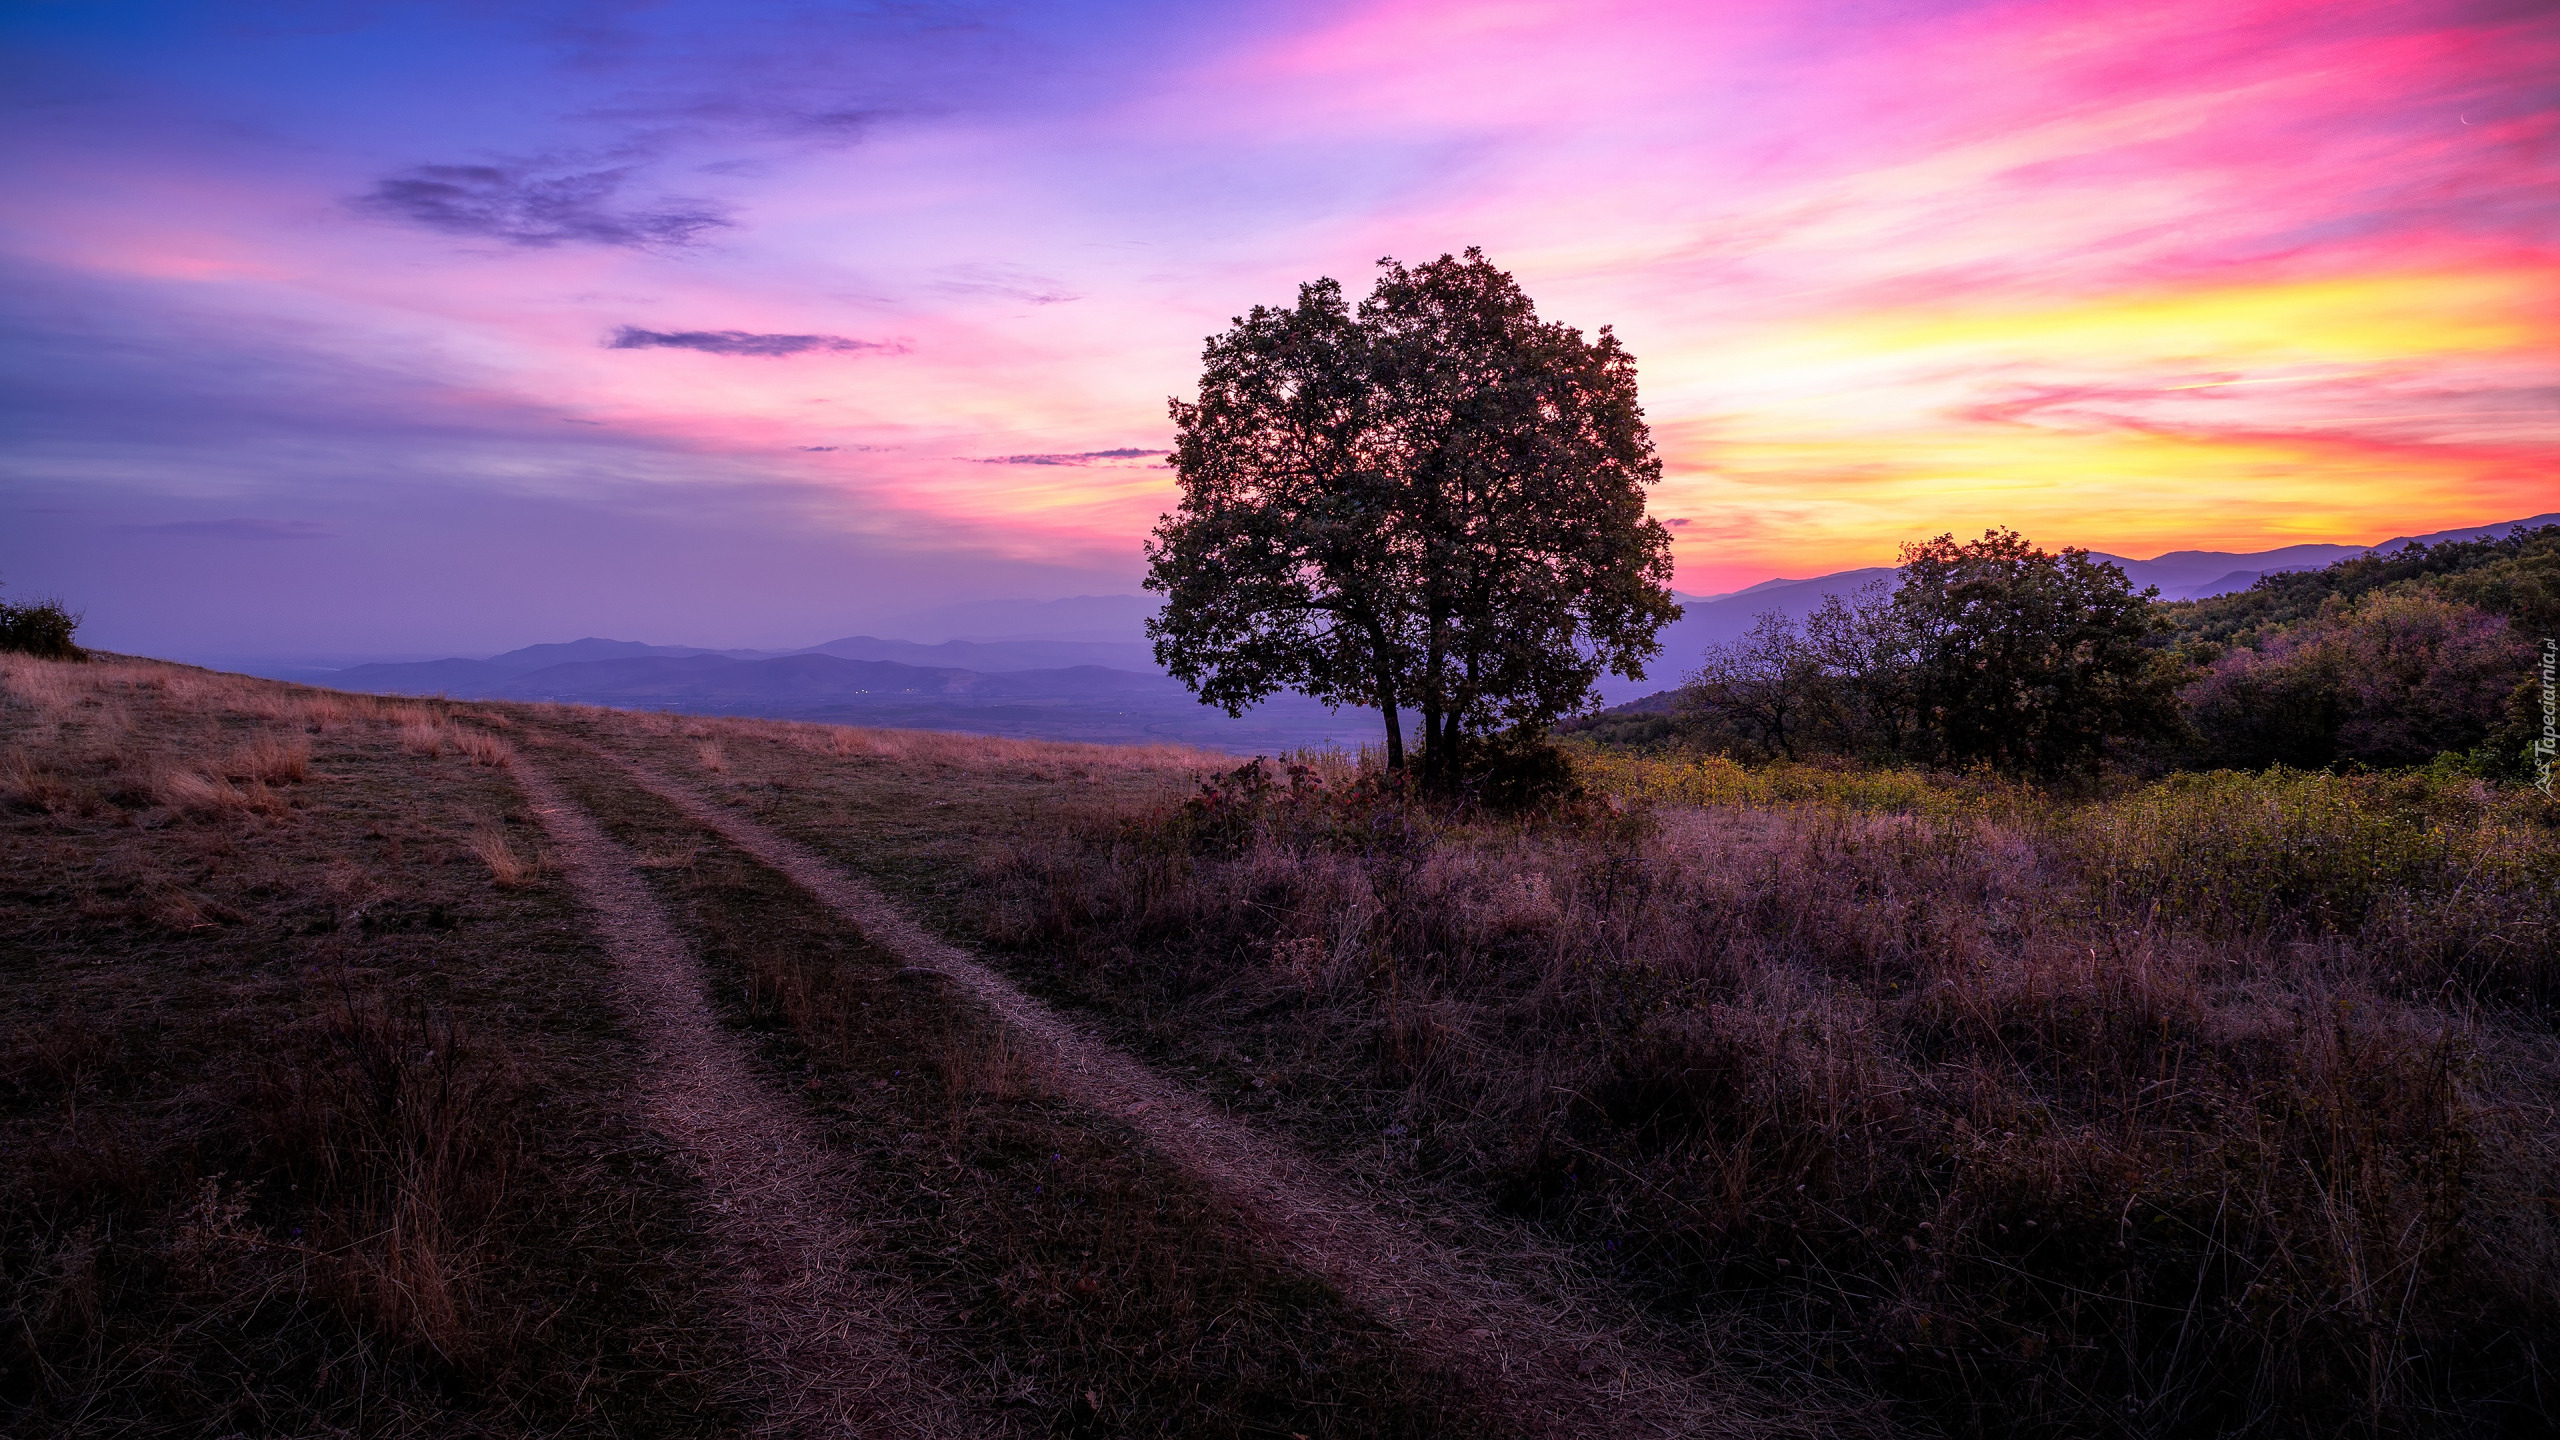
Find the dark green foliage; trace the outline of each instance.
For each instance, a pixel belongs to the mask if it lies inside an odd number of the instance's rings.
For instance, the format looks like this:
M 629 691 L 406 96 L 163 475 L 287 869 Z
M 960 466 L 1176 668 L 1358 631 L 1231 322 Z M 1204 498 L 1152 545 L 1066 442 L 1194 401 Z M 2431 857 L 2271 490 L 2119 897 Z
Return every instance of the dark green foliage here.
M 1669 533 L 1644 515 L 1644 490 L 1660 473 L 1637 399 L 1633 361 L 1606 328 L 1591 342 L 1569 327 L 1540 321 L 1514 280 L 1473 251 L 1410 269 L 1390 262 L 1355 316 L 1332 279 L 1304 285 L 1294 309 L 1258 307 L 1208 344 L 1198 403 L 1173 402 L 1182 503 L 1154 532 L 1147 585 L 1168 599 L 1150 628 L 1161 664 L 1231 714 L 1283 688 L 1381 710 L 1389 767 L 1404 766 L 1403 711 L 1419 714 L 1424 782 L 1442 790 L 1462 784 L 1470 745 L 1500 729 L 1540 729 L 1580 707 L 1603 671 L 1637 677 L 1671 618 Z
M 2251 767 L 2275 763 L 2313 769 L 2350 761 L 2372 766 L 2422 765 L 2440 753 L 2469 751 L 2487 741 L 2531 660 L 2532 646 L 2504 619 L 2413 587 L 2373 590 L 2351 608 L 2333 597 L 2319 616 L 2260 635 L 2258 648 L 2235 648 L 2182 692 L 2208 764 Z
M 45 658 L 77 660 L 86 658 L 86 653 L 73 639 L 83 617 L 69 610 L 57 599 L 45 599 L 22 604 L 0 603 L 0 651 L 27 653 Z
M 2160 740 L 2179 732 L 2172 694 L 2179 671 L 2154 642 L 2160 626 L 2119 568 L 2072 549 L 2048 555 L 2007 530 L 1961 546 L 1949 536 L 1905 548 L 1899 585 L 1831 598 L 1801 626 L 1777 611 L 1762 615 L 1748 637 L 1711 648 L 1682 694 L 1681 713 L 1697 744 L 1750 757 L 1800 758 L 1809 753 L 1870 755 L 2051 776 L 2094 766 L 2112 743 Z
M 1483 736 L 1462 736 L 1457 791 L 1474 803 L 1500 813 L 1519 813 L 1543 810 L 1583 798 L 1585 790 L 1574 769 L 1570 754 L 1541 731 L 1517 726 Z
M 2529 745 L 2540 733 L 2539 686 L 2531 667 L 2534 641 L 2560 632 L 2560 526 L 2546 526 L 2497 539 L 2409 547 L 2389 555 L 2369 554 L 2319 569 L 2266 576 L 2246 592 L 2160 607 L 2185 655 L 2208 668 L 2181 693 L 2199 737 L 2198 763 L 2250 766 L 2276 762 L 2310 769 L 2349 762 L 2377 766 L 2420 764 L 2445 753 L 2469 753 L 2485 773 L 2522 777 Z
M 2145 595 L 2135 593 L 2122 570 L 2070 547 L 2055 555 L 2034 548 L 2013 531 L 1999 530 L 1960 546 L 1949 535 L 1906 548 L 1892 606 L 1908 627 L 1914 654 L 1913 690 L 1919 722 L 1935 759 L 1960 764 L 1986 760 L 2003 769 L 2050 775 L 2093 765 L 2111 739 L 2149 740 L 2177 733 L 2172 693 L 2177 673 L 2151 641 L 2161 628 Z
M 2332 598 L 2351 602 L 2380 589 L 2415 585 L 2512 620 L 2536 636 L 2560 633 L 2560 525 L 2551 525 L 2497 539 L 2411 546 L 2389 554 L 2367 554 L 2322 568 L 2266 575 L 2244 592 L 2160 606 L 2181 645 L 2208 647 L 2208 660 L 2231 644 L 2255 645 L 2270 632 L 2319 617 Z
M 1682 746 L 1687 733 L 1678 711 L 1678 691 L 1665 691 L 1604 710 L 1563 720 L 1554 728 L 1557 734 L 1585 739 L 1602 746 L 1644 753 Z
M 2087 765 L 2119 746 L 2142 765 L 2409 767 L 2454 753 L 2479 774 L 2523 779 L 2542 726 L 2533 641 L 2560 632 L 2560 525 L 2498 539 L 2422 546 L 2264 577 L 2245 593 L 2146 607 L 2117 570 L 2072 551 L 2050 557 L 2003 531 L 1962 547 L 1947 537 L 1907 550 L 1899 588 L 1834 598 L 1800 626 L 1773 612 L 1744 639 L 1711 649 L 1678 698 L 1677 727 L 1629 722 L 1591 731 L 1601 743 L 1662 745 L 1670 739 L 1749 760 L 1841 755 L 1957 766 L 1986 760 L 2004 769 L 2050 776 Z

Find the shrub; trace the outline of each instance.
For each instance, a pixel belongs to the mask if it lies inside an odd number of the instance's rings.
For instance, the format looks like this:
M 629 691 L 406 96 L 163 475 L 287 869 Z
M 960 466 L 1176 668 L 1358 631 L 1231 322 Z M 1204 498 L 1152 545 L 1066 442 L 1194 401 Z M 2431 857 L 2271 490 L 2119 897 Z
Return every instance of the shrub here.
M 2275 763 L 2310 768 L 2349 760 L 2382 767 L 2423 764 L 2441 752 L 2469 750 L 2481 744 L 2501 719 L 2504 704 L 2529 665 L 2530 645 L 2506 620 L 2460 603 L 2417 592 L 2382 592 L 2349 607 L 2337 603 L 2315 620 L 2272 635 L 2257 649 L 2233 650 L 2181 694 L 2212 763 L 2252 767 Z
M 1519 813 L 1544 809 L 1582 798 L 1584 789 L 1569 751 L 1532 728 L 1515 728 L 1483 736 L 1465 736 L 1459 745 L 1456 785 L 1459 794 L 1472 803 L 1501 813 Z
M 84 616 L 68 610 L 59 600 L 47 599 L 19 605 L 0 602 L 0 651 L 18 652 L 51 659 L 84 660 L 87 654 L 73 638 Z
M 2451 766 L 2400 774 L 2345 776 L 2283 769 L 2176 776 L 2110 804 L 2070 813 L 2055 826 L 2101 904 L 2139 919 L 2163 918 L 2222 938 L 2261 935 L 2290 940 L 2352 942 L 2394 986 L 2427 994 L 2451 984 L 2478 1000 L 2546 1008 L 2560 1002 L 2560 840 L 2550 803 L 2524 789 L 2495 789 Z

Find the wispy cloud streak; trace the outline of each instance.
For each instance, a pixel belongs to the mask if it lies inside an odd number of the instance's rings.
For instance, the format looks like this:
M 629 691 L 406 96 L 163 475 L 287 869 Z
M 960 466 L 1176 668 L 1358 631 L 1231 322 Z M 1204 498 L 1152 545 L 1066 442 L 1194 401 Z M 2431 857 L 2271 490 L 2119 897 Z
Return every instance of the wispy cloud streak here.
M 666 201 L 639 207 L 617 207 L 613 202 L 631 173 L 627 168 L 545 174 L 502 166 L 429 164 L 383 179 L 355 202 L 367 212 L 444 233 L 495 239 L 514 245 L 539 248 L 571 243 L 629 247 L 681 247 L 696 244 L 705 233 L 731 224 L 723 214 L 696 202 Z
M 878 342 L 821 334 L 762 334 L 736 330 L 659 332 L 626 325 L 618 328 L 605 343 L 605 348 L 619 350 L 662 348 L 732 356 L 783 357 L 813 353 L 904 353 L 904 347 L 893 342 Z

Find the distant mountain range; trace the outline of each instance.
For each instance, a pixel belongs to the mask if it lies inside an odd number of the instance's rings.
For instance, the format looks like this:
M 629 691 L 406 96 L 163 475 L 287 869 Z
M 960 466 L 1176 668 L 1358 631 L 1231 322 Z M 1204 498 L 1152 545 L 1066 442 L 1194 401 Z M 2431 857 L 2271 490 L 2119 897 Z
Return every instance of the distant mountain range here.
M 927 641 L 851 636 L 792 651 L 720 650 L 592 638 L 522 648 L 486 658 L 375 664 L 295 677 L 343 689 L 381 693 L 566 702 L 1103 741 L 1177 740 L 1246 753 L 1370 741 L 1378 722 L 1368 711 L 1332 711 L 1295 695 L 1277 697 L 1236 720 L 1203 706 L 1156 667 L 1142 629 L 1158 601 L 1121 594 L 1044 602 L 974 601 L 898 617 L 897 629 L 949 638 Z M 1662 633 L 1663 652 L 1648 680 L 1603 679 L 1600 703 L 1616 706 L 1659 691 L 1693 666 L 1706 646 L 1739 637 L 1768 610 L 1801 619 L 1825 601 L 1896 573 L 1887 566 L 1799 579 L 1775 579 L 1719 596 L 1678 596 L 1685 614 Z M 2494 525 L 2395 538 L 2375 546 L 2303 544 L 2262 552 L 2179 551 L 2143 560 L 2100 554 L 2167 600 L 2200 598 L 2246 588 L 2266 573 L 2319 567 L 2374 550 L 2488 537 L 2560 521 L 2557 512 Z
M 1249 753 L 1362 743 L 1375 722 L 1357 711 L 1336 712 L 1298 696 L 1280 696 L 1236 719 L 1202 706 L 1180 683 L 1153 669 L 1145 645 L 1103 641 L 953 641 L 934 644 L 852 637 L 797 652 L 720 651 L 595 638 L 532 646 L 488 658 L 360 665 L 318 678 L 333 688 L 379 693 L 571 703 L 1122 743 L 1166 739 Z M 1088 654 L 1143 665 L 1143 669 L 1058 661 Z M 974 665 L 913 663 L 919 660 L 969 660 Z
M 1682 597 L 1684 616 L 1661 633 L 1663 652 L 1648 678 L 1637 682 L 1606 676 L 1600 688 L 1602 703 L 1614 705 L 1649 695 L 1694 667 L 1705 647 L 1742 637 L 1762 613 L 1776 611 L 1798 620 L 1820 608 L 1827 596 L 1848 594 L 1875 580 L 1891 581 L 1893 567 L 1872 567 L 1799 580 L 1776 579 L 1721 596 Z M 2391 539 L 2376 545 L 2300 544 L 2263 552 L 2176 551 L 2144 560 L 2093 552 L 2094 557 L 2121 566 L 2137 589 L 2157 586 L 2162 600 L 2198 599 L 2245 589 L 2266 574 L 2321 567 L 2373 551 L 2389 553 L 2413 545 L 2498 537 L 2520 529 L 2560 523 L 2560 511 L 2510 522 Z
M 591 638 L 571 642 L 533 645 L 487 658 L 362 665 L 330 673 L 328 683 L 340 688 L 498 697 L 519 681 L 561 665 L 622 661 L 711 657 L 746 663 L 802 656 L 825 656 L 851 662 L 886 662 L 908 667 L 993 673 L 1094 666 L 1153 672 L 1152 651 L 1144 641 L 1091 641 L 1032 638 L 990 641 L 947 641 L 935 644 L 854 636 L 794 651 L 721 650 Z

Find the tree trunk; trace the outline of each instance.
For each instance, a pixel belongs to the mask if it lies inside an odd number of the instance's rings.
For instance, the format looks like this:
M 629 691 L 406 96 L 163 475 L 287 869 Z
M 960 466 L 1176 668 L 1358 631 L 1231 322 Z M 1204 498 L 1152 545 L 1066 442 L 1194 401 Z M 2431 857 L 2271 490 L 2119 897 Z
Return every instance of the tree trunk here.
M 1404 770 L 1405 761 L 1398 706 L 1392 685 L 1382 678 L 1379 683 L 1378 703 L 1384 718 L 1388 770 L 1393 771 Z
M 1395 688 L 1393 667 L 1389 658 L 1392 653 L 1383 624 L 1372 615 L 1361 615 L 1359 623 L 1371 638 L 1373 659 L 1376 666 L 1376 701 L 1384 719 L 1387 751 L 1387 766 L 1392 771 L 1402 771 L 1406 766 L 1399 710 L 1399 698 Z

